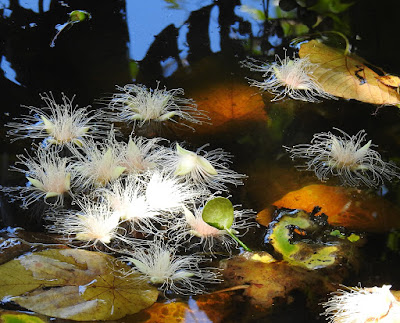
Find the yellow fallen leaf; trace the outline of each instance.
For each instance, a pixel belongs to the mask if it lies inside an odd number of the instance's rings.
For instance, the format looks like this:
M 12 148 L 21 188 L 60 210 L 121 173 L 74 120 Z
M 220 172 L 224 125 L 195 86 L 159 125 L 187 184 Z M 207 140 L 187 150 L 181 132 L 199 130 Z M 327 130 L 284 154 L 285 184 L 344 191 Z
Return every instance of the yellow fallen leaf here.
M 395 76 L 389 75 L 377 68 L 371 69 L 369 64 L 363 59 L 351 54 L 346 54 L 341 50 L 330 47 L 316 40 L 312 40 L 302 44 L 299 51 L 300 58 L 308 57 L 311 62 L 319 66 L 313 71 L 313 75 L 323 90 L 335 96 L 347 99 L 355 99 L 364 102 L 380 105 L 396 105 L 400 103 L 400 96 L 398 90 L 400 79 Z
M 109 255 L 78 249 L 51 249 L 43 251 L 24 255 L 0 266 L 0 298 L 6 297 L 26 308 L 41 314 L 60 318 L 76 320 L 113 320 L 121 318 L 128 314 L 132 314 L 150 306 L 157 300 L 158 294 L 157 289 L 145 283 L 138 281 L 135 276 L 130 275 L 126 277 L 118 273 L 121 269 L 126 272 L 130 268 Z

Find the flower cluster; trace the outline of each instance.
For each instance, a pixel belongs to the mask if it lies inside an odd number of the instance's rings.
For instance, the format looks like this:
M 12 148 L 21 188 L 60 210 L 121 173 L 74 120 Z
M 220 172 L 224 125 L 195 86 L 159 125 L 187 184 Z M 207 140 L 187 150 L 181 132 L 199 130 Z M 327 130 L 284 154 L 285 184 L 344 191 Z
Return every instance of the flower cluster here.
M 213 234 L 201 229 L 202 225 L 212 227 L 201 220 L 201 208 L 207 201 L 233 186 L 241 185 L 245 176 L 229 168 L 232 156 L 220 148 L 206 150 L 207 144 L 194 151 L 182 148 L 182 143 L 170 143 L 165 139 L 157 137 L 149 138 L 132 135 L 124 139 L 114 122 L 127 122 L 139 127 L 148 122 L 186 122 L 199 123 L 204 116 L 192 100 L 182 98 L 183 90 L 150 89 L 137 85 L 128 85 L 122 88 L 123 94 L 115 94 L 106 108 L 93 113 L 81 108 L 74 108 L 70 99 L 63 95 L 61 104 L 57 103 L 52 94 L 43 94 L 42 98 L 48 105 L 42 109 L 29 107 L 36 115 L 23 117 L 21 122 L 10 123 L 10 134 L 19 138 L 26 137 L 45 139 L 41 145 L 32 145 L 33 154 L 17 155 L 18 161 L 11 169 L 25 175 L 27 185 L 1 189 L 11 197 L 20 199 L 22 207 L 26 208 L 34 203 L 43 203 L 47 231 L 62 235 L 69 245 L 126 255 L 120 259 L 127 262 L 133 267 L 131 271 L 124 274 L 139 273 L 142 278 L 157 286 L 166 293 L 196 294 L 205 292 L 205 284 L 219 282 L 216 271 L 203 265 L 210 260 L 202 254 L 186 254 L 193 245 L 183 242 L 186 235 L 204 250 L 213 256 L 216 248 L 232 253 L 231 246 L 238 244 L 224 230 L 214 229 L 219 233 Z M 243 211 L 235 210 L 235 220 L 230 231 L 240 234 L 238 230 L 250 226 L 251 216 L 243 217 Z M 196 220 L 189 218 L 190 208 L 196 215 Z M 213 242 L 220 240 L 220 245 Z

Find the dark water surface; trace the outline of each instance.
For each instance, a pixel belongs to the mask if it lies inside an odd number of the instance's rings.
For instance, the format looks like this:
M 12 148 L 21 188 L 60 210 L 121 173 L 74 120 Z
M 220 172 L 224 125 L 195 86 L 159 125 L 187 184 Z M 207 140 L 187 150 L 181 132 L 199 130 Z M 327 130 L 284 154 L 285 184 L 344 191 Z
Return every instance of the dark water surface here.
M 57 97 L 61 91 L 70 97 L 77 95 L 74 102 L 80 106 L 91 105 L 94 109 L 99 108 L 98 100 L 115 92 L 115 85 L 123 85 L 135 82 L 151 87 L 157 86 L 157 82 L 170 88 L 183 87 L 188 94 L 225 82 L 227 86 L 237 79 L 246 84 L 245 76 L 257 77 L 239 66 L 239 62 L 249 56 L 272 60 L 274 53 L 282 54 L 295 34 L 285 36 L 277 20 L 257 20 L 239 5 L 245 5 L 268 13 L 269 17 L 276 18 L 276 7 L 279 1 L 237 0 L 204 1 L 196 0 L 169 1 L 155 0 L 80 1 L 76 0 L 55 1 L 12 0 L 0 2 L 0 64 L 1 120 L 2 126 L 21 114 L 21 105 L 42 106 L 39 93 L 52 91 Z M 221 147 L 235 155 L 232 169 L 250 175 L 244 186 L 232 191 L 232 199 L 245 207 L 260 211 L 288 192 L 319 181 L 311 173 L 294 171 L 294 166 L 282 147 L 309 142 L 314 133 L 331 131 L 334 126 L 352 135 L 364 128 L 385 160 L 391 159 L 400 164 L 400 114 L 397 107 L 377 107 L 370 104 L 347 100 L 327 101 L 318 104 L 287 100 L 275 103 L 270 102 L 271 96 L 266 94 L 264 100 L 270 124 L 246 121 L 232 127 L 213 132 L 169 132 L 165 135 L 170 139 L 190 142 L 196 147 L 209 142 L 213 148 Z M 309 32 L 321 32 L 334 29 L 346 32 L 353 49 L 357 54 L 392 74 L 400 74 L 399 47 L 396 34 L 400 3 L 393 1 L 359 1 L 341 14 L 320 14 L 324 22 L 313 28 L 316 16 L 309 8 L 314 1 L 297 1 L 310 4 L 303 9 L 294 9 L 294 23 L 308 25 Z M 364 286 L 391 284 L 395 290 L 400 289 L 400 281 L 398 277 L 399 253 L 386 248 L 387 233 L 370 235 L 363 251 L 364 260 L 359 270 L 345 284 L 353 286 L 359 282 Z M 261 318 L 251 313 L 258 309 L 238 300 L 232 313 L 224 322 L 324 322 L 316 313 L 309 313 L 301 301 Z M 8 167 L 14 163 L 16 154 L 22 153 L 24 148 L 29 146 L 29 140 L 11 144 L 6 135 L 6 127 L 0 129 L 1 158 L 0 185 L 15 185 L 17 174 L 8 172 Z M 10 205 L 3 197 L 1 227 L 21 226 L 30 231 L 42 231 L 41 224 L 36 218 L 25 217 L 14 204 Z M 90 12 L 92 19 L 75 24 L 59 34 L 54 47 L 49 46 L 56 33 L 55 25 L 68 21 L 68 13 L 78 9 Z M 394 182 L 387 185 L 384 198 L 400 207 L 400 183 Z M 258 236 L 244 238 L 254 249 L 269 250 L 263 243 L 265 229 L 261 228 L 251 233 Z M 137 317 L 122 319 L 118 322 L 137 322 L 145 319 Z M 208 322 L 204 317 L 188 318 L 186 322 Z M 343 25 L 338 24 L 335 19 L 342 21 Z M 327 184 L 338 184 L 334 181 Z

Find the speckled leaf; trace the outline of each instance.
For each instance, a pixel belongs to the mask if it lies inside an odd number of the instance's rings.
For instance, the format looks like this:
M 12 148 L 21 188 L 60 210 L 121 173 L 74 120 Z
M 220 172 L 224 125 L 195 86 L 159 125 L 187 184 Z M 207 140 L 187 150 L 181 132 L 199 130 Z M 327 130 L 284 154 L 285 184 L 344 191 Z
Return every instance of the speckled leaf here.
M 325 91 L 335 96 L 347 99 L 355 99 L 364 102 L 380 105 L 396 105 L 400 103 L 400 96 L 398 90 L 400 78 L 388 75 L 377 68 L 374 68 L 363 59 L 351 54 L 346 55 L 343 50 L 330 47 L 316 40 L 312 40 L 302 44 L 299 51 L 300 58 L 308 57 L 312 63 L 320 65 L 313 71 L 313 75 L 323 89 Z
M 0 266 L 0 294 L 2 298 L 7 297 L 22 306 L 39 313 L 60 318 L 76 320 L 105 320 L 118 319 L 126 315 L 135 313 L 153 304 L 158 296 L 158 290 L 149 285 L 140 282 L 131 275 L 125 277 L 118 273 L 122 268 L 125 272 L 130 268 L 111 257 L 101 253 L 75 249 L 66 249 L 62 250 L 51 249 L 40 252 L 27 254 Z

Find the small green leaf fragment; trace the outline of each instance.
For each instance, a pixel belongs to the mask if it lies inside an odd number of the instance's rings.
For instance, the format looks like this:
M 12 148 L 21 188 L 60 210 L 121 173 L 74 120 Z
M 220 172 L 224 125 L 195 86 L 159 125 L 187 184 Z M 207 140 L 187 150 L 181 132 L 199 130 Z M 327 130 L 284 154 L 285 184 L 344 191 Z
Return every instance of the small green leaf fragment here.
M 81 10 L 74 10 L 69 14 L 70 16 L 70 21 L 74 23 L 79 22 L 81 22 L 87 19 L 91 19 L 91 16 L 89 12 Z
M 356 241 L 360 240 L 360 236 L 353 233 L 348 237 L 346 238 L 351 242 L 358 242 Z
M 337 230 L 334 230 L 331 232 L 330 233 L 331 236 L 334 236 L 339 238 L 342 239 L 344 238 L 344 236 L 340 231 L 336 229 Z

